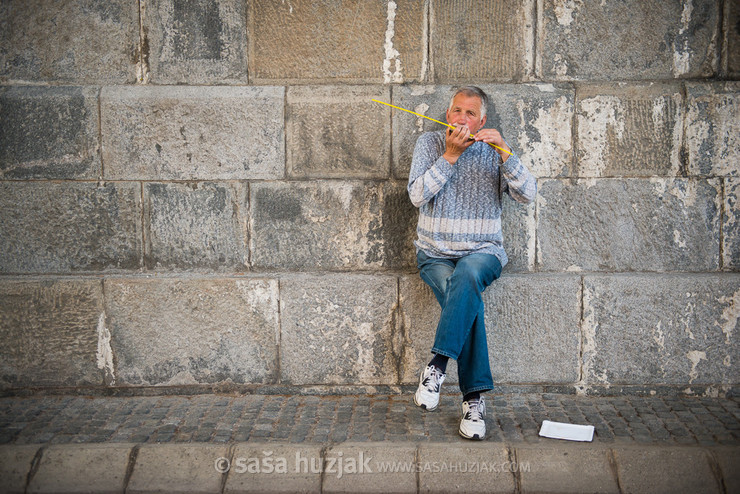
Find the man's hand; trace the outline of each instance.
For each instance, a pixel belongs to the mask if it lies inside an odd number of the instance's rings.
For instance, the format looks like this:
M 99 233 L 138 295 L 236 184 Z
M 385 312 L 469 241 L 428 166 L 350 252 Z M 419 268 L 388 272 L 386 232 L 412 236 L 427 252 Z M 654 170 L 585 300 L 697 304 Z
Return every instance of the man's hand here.
M 446 146 L 445 152 L 443 156 L 450 164 L 454 165 L 462 153 L 471 145 L 476 141 L 470 138 L 470 129 L 466 126 L 458 126 L 454 129 L 447 129 L 445 142 Z
M 510 152 L 511 150 L 505 142 L 499 131 L 495 129 L 481 129 L 475 136 L 475 141 L 481 141 L 492 144 Z M 496 148 L 502 159 L 503 163 L 510 155 Z

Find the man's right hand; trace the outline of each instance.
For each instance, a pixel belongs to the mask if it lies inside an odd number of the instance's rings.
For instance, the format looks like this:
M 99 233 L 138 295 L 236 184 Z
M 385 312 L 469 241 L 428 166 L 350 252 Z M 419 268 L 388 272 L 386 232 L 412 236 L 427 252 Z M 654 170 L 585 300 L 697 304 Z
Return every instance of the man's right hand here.
M 471 145 L 477 141 L 471 140 L 470 137 L 471 132 L 467 126 L 458 126 L 454 129 L 448 129 L 446 133 L 446 140 L 445 138 L 446 148 L 443 156 L 450 164 L 454 165 L 462 153 Z

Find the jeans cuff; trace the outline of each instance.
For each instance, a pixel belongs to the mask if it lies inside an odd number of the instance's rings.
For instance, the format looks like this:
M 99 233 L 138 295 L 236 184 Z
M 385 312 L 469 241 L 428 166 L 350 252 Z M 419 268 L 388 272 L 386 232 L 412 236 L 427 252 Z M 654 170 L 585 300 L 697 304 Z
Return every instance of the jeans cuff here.
M 435 354 L 438 354 L 452 359 L 457 360 L 457 355 L 453 355 L 449 352 L 442 350 L 440 350 L 435 347 L 436 348 L 432 348 L 431 352 Z
M 491 386 L 479 386 L 466 390 L 461 390 L 464 396 L 465 395 L 474 392 L 484 392 L 491 391 L 494 389 L 493 385 L 489 385 Z

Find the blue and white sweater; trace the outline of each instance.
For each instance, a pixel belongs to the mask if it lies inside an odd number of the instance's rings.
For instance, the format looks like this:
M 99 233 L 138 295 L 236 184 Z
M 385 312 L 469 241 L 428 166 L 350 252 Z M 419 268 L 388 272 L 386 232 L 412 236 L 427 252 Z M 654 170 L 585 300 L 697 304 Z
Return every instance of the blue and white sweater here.
M 446 258 L 458 258 L 471 253 L 486 253 L 496 255 L 503 267 L 508 261 L 503 245 L 501 222 L 501 199 L 504 192 L 517 201 L 525 204 L 533 201 L 537 191 L 536 180 L 515 154 L 511 156 L 503 163 L 499 154 L 488 144 L 481 142 L 474 143 L 462 153 L 455 165 L 451 165 L 442 156 L 445 150 L 445 131 L 423 133 L 418 139 L 414 151 L 408 185 L 408 192 L 412 203 L 420 209 L 417 230 L 416 248 L 431 257 Z

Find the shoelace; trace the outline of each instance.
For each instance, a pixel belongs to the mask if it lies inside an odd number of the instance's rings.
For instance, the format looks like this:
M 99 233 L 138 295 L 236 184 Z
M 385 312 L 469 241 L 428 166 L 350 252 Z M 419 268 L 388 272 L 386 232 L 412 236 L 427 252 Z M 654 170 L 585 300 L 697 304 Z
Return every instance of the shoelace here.
M 423 381 L 423 385 L 427 388 L 427 390 L 434 393 L 439 392 L 441 381 L 443 375 L 436 367 L 432 366 L 432 370 L 429 376 Z
M 466 419 L 474 421 L 482 420 L 485 414 L 485 402 L 481 399 L 479 400 L 472 400 L 468 402 L 468 411 L 466 415 Z

